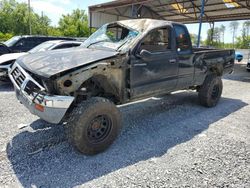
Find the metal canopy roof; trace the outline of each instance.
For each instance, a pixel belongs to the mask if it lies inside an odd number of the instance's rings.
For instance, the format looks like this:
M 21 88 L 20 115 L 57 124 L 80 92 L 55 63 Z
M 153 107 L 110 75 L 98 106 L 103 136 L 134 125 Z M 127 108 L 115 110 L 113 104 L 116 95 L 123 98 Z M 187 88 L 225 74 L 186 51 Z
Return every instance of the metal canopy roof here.
M 90 27 L 99 27 L 105 23 L 113 21 L 135 18 L 148 18 L 161 19 L 171 21 L 186 23 L 198 23 L 201 12 L 202 6 L 201 0 L 120 0 L 92 6 L 89 7 L 90 21 Z M 204 15 L 202 21 L 207 22 L 226 21 L 250 19 L 250 0 L 205 0 Z

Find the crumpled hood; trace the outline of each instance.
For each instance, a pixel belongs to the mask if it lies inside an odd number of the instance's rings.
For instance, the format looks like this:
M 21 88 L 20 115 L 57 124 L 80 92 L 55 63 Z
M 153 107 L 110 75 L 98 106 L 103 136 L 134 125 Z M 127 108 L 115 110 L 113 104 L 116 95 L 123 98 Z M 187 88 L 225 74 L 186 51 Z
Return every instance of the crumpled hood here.
M 48 78 L 54 75 L 71 69 L 92 63 L 98 61 L 108 58 L 112 57 L 118 54 L 118 52 L 112 51 L 107 51 L 94 49 L 90 49 L 81 47 L 76 47 L 78 48 L 74 48 L 59 50 L 49 51 L 36 53 L 25 56 L 18 59 L 18 64 L 29 71 L 38 75 Z
M 8 53 L 10 54 L 5 54 L 0 56 L 0 65 L 6 62 L 10 61 L 15 60 L 20 57 L 25 55 L 29 53 Z

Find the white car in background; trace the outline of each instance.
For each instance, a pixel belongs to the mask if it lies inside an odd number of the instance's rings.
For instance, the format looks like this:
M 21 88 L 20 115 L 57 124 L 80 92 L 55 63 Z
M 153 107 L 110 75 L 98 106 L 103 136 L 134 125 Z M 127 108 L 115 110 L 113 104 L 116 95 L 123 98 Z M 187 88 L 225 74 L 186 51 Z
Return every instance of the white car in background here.
M 82 42 L 74 41 L 58 40 L 54 40 L 52 41 L 48 41 L 43 43 L 39 45 L 27 52 L 15 53 L 6 54 L 1 56 L 0 57 L 0 81 L 4 81 L 8 80 L 8 70 L 12 64 L 13 63 L 20 57 L 29 54 L 34 53 L 51 50 L 62 49 L 81 46 Z

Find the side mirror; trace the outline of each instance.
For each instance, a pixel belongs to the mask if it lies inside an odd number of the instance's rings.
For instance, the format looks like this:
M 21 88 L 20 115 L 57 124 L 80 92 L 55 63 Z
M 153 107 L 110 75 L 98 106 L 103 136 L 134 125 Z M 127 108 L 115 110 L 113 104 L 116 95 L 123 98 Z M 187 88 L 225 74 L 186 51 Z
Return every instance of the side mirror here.
M 152 53 L 144 49 L 143 48 L 140 52 L 140 57 L 144 59 L 150 59 L 152 55 Z

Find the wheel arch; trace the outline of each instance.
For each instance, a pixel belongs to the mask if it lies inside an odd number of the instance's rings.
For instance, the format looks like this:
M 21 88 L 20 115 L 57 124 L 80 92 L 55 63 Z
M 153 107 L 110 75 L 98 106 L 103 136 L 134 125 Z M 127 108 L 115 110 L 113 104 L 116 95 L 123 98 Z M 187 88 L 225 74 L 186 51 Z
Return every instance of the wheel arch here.
M 212 74 L 216 74 L 218 76 L 222 76 L 223 74 L 223 69 L 224 69 L 222 64 L 218 64 L 218 65 L 210 67 L 209 70 L 210 73 Z
M 97 74 L 92 76 L 82 83 L 81 87 L 78 89 L 80 89 L 84 88 L 89 96 L 87 97 L 102 97 L 107 98 L 116 104 L 121 100 L 120 91 L 115 82 L 115 81 L 106 76 L 101 74 Z

